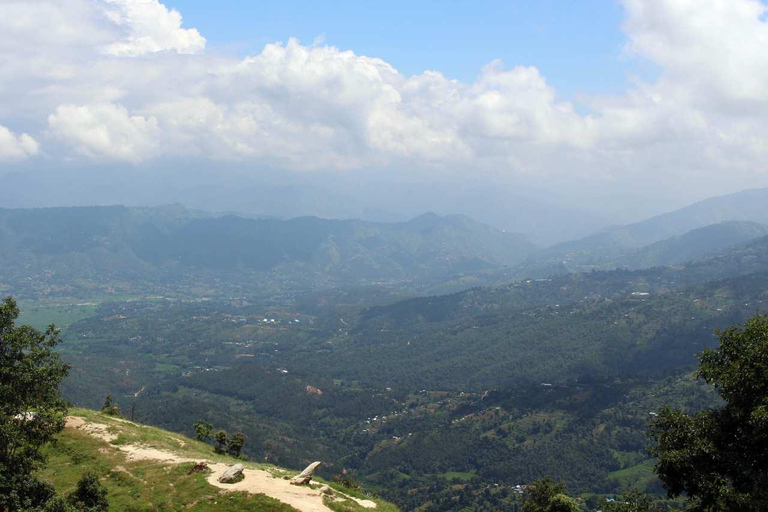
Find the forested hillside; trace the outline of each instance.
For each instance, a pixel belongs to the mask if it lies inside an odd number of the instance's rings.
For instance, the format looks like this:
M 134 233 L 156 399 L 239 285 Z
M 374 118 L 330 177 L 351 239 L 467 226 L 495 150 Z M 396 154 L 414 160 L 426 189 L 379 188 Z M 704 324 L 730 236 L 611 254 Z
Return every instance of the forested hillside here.
M 571 490 L 595 501 L 635 486 L 660 494 L 646 447 L 646 422 L 666 403 L 694 410 L 717 404 L 716 396 L 692 377 L 697 353 L 716 344 L 715 329 L 741 322 L 768 304 L 768 237 L 762 224 L 730 222 L 702 228 L 621 256 L 653 268 L 603 270 L 511 279 L 522 267 L 504 268 L 504 261 L 514 261 L 519 239 L 460 217 L 423 216 L 403 224 L 374 224 L 306 218 L 287 221 L 211 216 L 174 208 L 141 210 L 116 207 L 93 212 L 84 209 L 59 211 L 82 216 L 56 226 L 45 211 L 5 213 L 3 246 L 10 288 L 25 291 L 21 319 L 42 327 L 53 319 L 64 329 L 63 357 L 74 366 L 63 386 L 65 396 L 76 404 L 97 408 L 108 393 L 136 420 L 190 435 L 199 419 L 247 435 L 245 454 L 299 470 L 308 458 L 327 461 L 325 475 L 344 471 L 410 511 L 489 510 L 515 503 L 517 488 L 548 474 L 566 482 Z M 455 293 L 413 298 L 418 281 L 466 288 Z M 28 279 L 28 270 L 43 268 L 42 278 Z M 467 286 L 484 280 L 502 280 L 493 286 Z M 10 260 L 16 249 L 29 258 Z
M 678 265 L 696 259 L 724 254 L 737 246 L 768 234 L 768 225 L 747 221 L 729 221 L 694 229 L 686 233 L 646 245 L 637 246 L 632 243 L 626 243 L 614 233 L 609 232 L 554 246 L 538 252 L 514 269 L 516 275 L 541 277 L 556 274 L 594 270 L 627 269 L 643 269 L 658 266 Z
M 523 236 L 503 232 L 460 216 L 423 215 L 408 222 L 386 224 L 349 220 L 329 220 L 310 217 L 285 220 L 216 216 L 191 212 L 180 207 L 138 208 L 112 207 L 55 208 L 24 210 L 0 210 L 0 287 L 18 296 L 54 295 L 87 297 L 116 291 L 121 294 L 184 293 L 247 293 L 260 289 L 263 294 L 365 284 L 397 285 L 416 288 L 474 276 L 521 262 L 534 248 Z
M 101 395 L 113 393 L 125 410 L 133 410 L 137 419 L 181 432 L 190 432 L 194 421 L 214 419 L 226 429 L 243 430 L 252 442 L 247 449 L 250 456 L 297 468 L 308 455 L 331 461 L 328 470 L 345 469 L 409 510 L 429 501 L 429 511 L 455 510 L 456 481 L 464 485 L 460 500 L 480 509 L 514 494 L 514 487 L 548 474 L 566 481 L 578 493 L 611 495 L 632 485 L 660 492 L 651 472 L 653 464 L 645 450 L 645 427 L 650 415 L 666 403 L 694 410 L 717 403 L 713 394 L 690 377 L 698 351 L 716 344 L 715 329 L 738 323 L 764 308 L 768 286 L 768 238 L 761 238 L 720 255 L 676 266 L 634 271 L 603 271 L 522 280 L 506 285 L 471 289 L 460 293 L 398 301 L 373 289 L 319 292 L 273 301 L 159 300 L 105 303 L 67 328 L 64 355 L 75 365 L 64 392 L 77 403 L 95 407 Z M 506 490 L 488 498 L 481 491 L 491 481 Z

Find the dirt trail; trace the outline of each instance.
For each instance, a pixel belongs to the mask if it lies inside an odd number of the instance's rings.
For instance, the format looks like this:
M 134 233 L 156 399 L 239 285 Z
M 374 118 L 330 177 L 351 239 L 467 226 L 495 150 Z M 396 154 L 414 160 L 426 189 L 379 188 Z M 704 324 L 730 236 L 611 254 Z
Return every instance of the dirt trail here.
M 323 503 L 323 496 L 319 489 L 313 489 L 307 486 L 292 486 L 289 481 L 275 476 L 264 470 L 248 468 L 243 471 L 245 478 L 236 484 L 223 484 L 217 481 L 227 468 L 227 464 L 207 461 L 211 472 L 207 479 L 210 484 L 218 488 L 228 491 L 242 491 L 254 494 L 263 494 L 292 506 L 302 512 L 334 512 Z M 152 460 L 173 463 L 200 462 L 200 459 L 191 459 L 179 456 L 167 451 L 149 447 L 126 444 L 112 447 L 126 454 L 127 460 Z M 87 422 L 82 418 L 72 416 L 67 418 L 66 427 L 81 430 L 92 436 L 109 442 L 117 437 L 107 432 L 107 425 L 97 423 Z M 376 503 L 370 500 L 365 500 L 343 495 L 366 508 L 376 508 Z M 342 494 L 334 490 L 335 495 Z
M 290 505 L 303 512 L 331 512 L 330 508 L 325 505 L 320 492 L 307 486 L 296 486 L 290 485 L 289 481 L 272 475 L 268 472 L 263 470 L 247 468 L 243 471 L 245 477 L 242 481 L 232 484 L 223 484 L 218 481 L 218 477 L 222 475 L 228 466 L 222 463 L 208 465 L 212 471 L 208 478 L 208 482 L 215 487 L 229 491 L 243 491 L 255 494 L 264 494 Z

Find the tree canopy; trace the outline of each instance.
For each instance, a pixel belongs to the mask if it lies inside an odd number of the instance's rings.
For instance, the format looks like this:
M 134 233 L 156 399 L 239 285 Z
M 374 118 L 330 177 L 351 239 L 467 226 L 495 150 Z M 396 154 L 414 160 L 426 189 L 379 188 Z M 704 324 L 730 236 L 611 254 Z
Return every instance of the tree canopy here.
M 63 428 L 66 404 L 59 394 L 59 384 L 67 374 L 69 368 L 52 349 L 61 341 L 53 324 L 44 333 L 29 326 L 15 326 L 20 311 L 12 298 L 6 298 L 0 305 L 0 510 L 32 510 L 43 505 L 55 495 L 52 487 L 36 479 L 34 472 L 43 459 L 40 448 Z
M 724 402 L 723 407 L 708 409 L 692 414 L 665 408 L 651 426 L 652 453 L 659 458 L 656 470 L 670 496 L 688 496 L 688 510 L 698 512 L 733 511 L 750 512 L 764 510 L 768 501 L 768 315 L 753 317 L 742 326 L 734 326 L 718 333 L 720 345 L 717 349 L 705 351 L 700 358 L 698 375 L 717 390 Z
M 523 512 L 578 512 L 579 508 L 577 503 L 574 499 L 567 496 L 567 490 L 565 485 L 561 482 L 554 482 L 549 476 L 539 480 L 527 487 L 526 492 L 526 498 L 523 507 Z

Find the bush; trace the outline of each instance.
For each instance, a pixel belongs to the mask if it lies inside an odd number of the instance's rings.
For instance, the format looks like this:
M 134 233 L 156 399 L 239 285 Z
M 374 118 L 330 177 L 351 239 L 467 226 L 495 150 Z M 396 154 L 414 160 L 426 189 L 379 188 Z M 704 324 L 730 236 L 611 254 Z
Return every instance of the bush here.
M 93 472 L 88 472 L 83 475 L 78 482 L 75 490 L 68 495 L 67 501 L 75 508 L 89 512 L 100 512 L 108 510 L 109 504 L 107 498 L 107 491 L 101 485 L 97 476 Z

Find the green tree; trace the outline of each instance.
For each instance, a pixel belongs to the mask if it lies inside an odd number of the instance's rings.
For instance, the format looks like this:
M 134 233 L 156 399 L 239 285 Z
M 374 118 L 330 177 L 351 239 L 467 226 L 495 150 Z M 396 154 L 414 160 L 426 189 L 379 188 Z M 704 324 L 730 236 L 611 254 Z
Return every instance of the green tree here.
M 40 449 L 63 429 L 67 403 L 59 395 L 59 384 L 67 374 L 69 368 L 52 349 L 61 341 L 57 330 L 52 324 L 44 333 L 29 326 L 15 326 L 20 311 L 12 298 L 6 298 L 0 305 L 0 510 L 33 510 L 43 506 L 56 495 L 51 486 L 38 480 L 33 474 L 44 460 Z
M 555 482 L 549 477 L 545 477 L 526 487 L 526 495 L 522 510 L 525 512 L 578 512 L 579 508 L 577 502 L 573 499 L 567 496 L 567 490 L 565 484 L 561 482 Z
M 229 441 L 227 450 L 230 455 L 234 457 L 240 457 L 241 452 L 246 440 L 246 437 L 243 433 L 240 432 L 233 434 Z
M 623 494 L 620 500 L 612 503 L 607 503 L 603 509 L 607 512 L 651 512 L 652 508 L 652 502 L 651 497 L 637 490 L 633 490 Z
M 204 442 L 208 441 L 211 437 L 212 432 L 214 427 L 211 423 L 207 423 L 200 420 L 194 424 L 197 439 Z
M 122 417 L 120 409 L 113 401 L 112 395 L 108 394 L 105 398 L 105 401 L 101 409 L 102 414 L 103 413 L 111 416 Z
M 42 512 L 79 512 L 81 511 L 76 511 L 71 507 L 69 505 L 66 500 L 59 496 L 55 496 L 47 502 L 43 508 L 42 507 Z
M 699 512 L 732 511 L 748 512 L 765 510 L 768 505 L 768 316 L 754 316 L 743 327 L 735 326 L 719 333 L 720 348 L 705 351 L 700 357 L 698 376 L 713 385 L 724 401 L 721 408 L 704 410 L 690 415 L 681 411 L 664 408 L 653 422 L 649 433 L 652 440 L 651 452 L 659 459 L 655 470 L 671 497 L 686 494 L 688 510 Z
M 226 453 L 227 444 L 228 444 L 227 436 L 227 432 L 223 430 L 218 430 L 214 435 L 214 440 L 216 444 L 215 447 L 215 451 L 218 453 Z
M 97 476 L 91 472 L 87 472 L 80 478 L 74 491 L 68 495 L 67 500 L 74 508 L 87 512 L 102 512 L 108 510 L 109 504 L 107 497 L 107 491 L 101 485 Z

